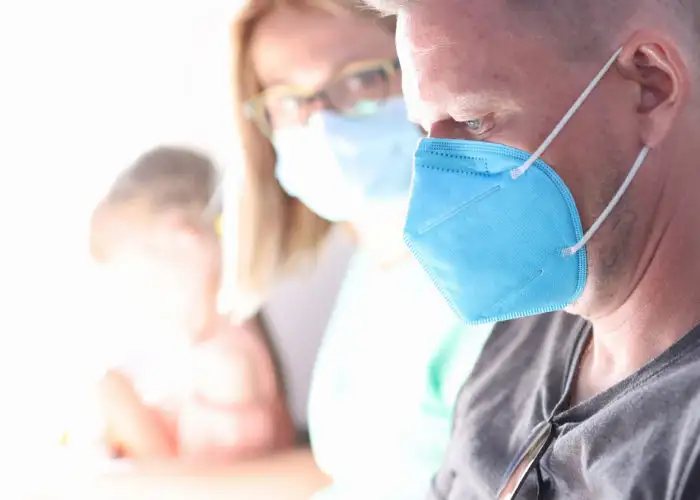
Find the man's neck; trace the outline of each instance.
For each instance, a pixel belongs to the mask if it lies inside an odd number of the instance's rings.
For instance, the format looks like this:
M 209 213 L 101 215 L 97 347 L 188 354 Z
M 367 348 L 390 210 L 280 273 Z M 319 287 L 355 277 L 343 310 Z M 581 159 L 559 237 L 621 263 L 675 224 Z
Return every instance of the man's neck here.
M 576 400 L 584 400 L 616 384 L 637 371 L 669 348 L 700 322 L 700 226 L 687 221 L 672 220 L 661 232 L 634 290 L 620 306 L 608 314 L 590 318 L 593 325 L 592 345 L 580 368 L 580 377 L 576 391 Z

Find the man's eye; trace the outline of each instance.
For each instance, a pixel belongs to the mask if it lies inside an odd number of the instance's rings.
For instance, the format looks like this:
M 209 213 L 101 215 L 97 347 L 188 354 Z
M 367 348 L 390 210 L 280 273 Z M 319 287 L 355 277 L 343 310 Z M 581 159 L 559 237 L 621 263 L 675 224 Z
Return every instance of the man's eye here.
M 495 125 L 494 121 L 494 117 L 493 113 L 488 114 L 483 117 L 472 119 L 465 121 L 464 124 L 470 134 L 477 136 L 483 135 L 490 131 Z
M 468 120 L 466 123 L 467 128 L 468 128 L 473 132 L 478 132 L 482 127 L 483 121 L 480 119 L 471 119 L 473 120 Z
M 358 90 L 374 86 L 382 83 L 387 78 L 386 73 L 379 69 L 371 69 L 349 75 L 345 78 L 345 84 L 352 90 Z

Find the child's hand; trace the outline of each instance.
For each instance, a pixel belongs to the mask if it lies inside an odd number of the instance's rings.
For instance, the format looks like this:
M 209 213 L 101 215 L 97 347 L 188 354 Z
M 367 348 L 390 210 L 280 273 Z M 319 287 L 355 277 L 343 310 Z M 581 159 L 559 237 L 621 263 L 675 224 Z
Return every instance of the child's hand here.
M 127 458 L 140 459 L 171 458 L 177 455 L 177 442 L 161 413 L 145 405 L 137 393 L 130 380 L 124 375 L 117 371 L 110 371 L 104 378 L 100 387 L 100 402 L 106 424 L 108 446 L 123 453 Z

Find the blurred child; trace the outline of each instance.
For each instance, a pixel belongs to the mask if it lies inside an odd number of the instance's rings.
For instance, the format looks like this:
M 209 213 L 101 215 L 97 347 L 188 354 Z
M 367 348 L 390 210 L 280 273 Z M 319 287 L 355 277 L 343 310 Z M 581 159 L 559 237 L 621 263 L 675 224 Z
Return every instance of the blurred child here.
M 260 454 L 291 444 L 294 430 L 275 373 L 275 367 L 256 321 L 237 327 L 216 311 L 221 272 L 221 247 L 217 232 L 218 212 L 211 205 L 218 182 L 217 169 L 203 155 L 180 148 L 159 148 L 146 153 L 118 179 L 94 211 L 91 223 L 90 253 L 98 264 L 108 310 L 103 331 L 113 331 L 122 352 L 102 378 L 98 392 L 107 445 L 114 455 L 136 459 L 176 458 L 203 461 L 224 461 Z

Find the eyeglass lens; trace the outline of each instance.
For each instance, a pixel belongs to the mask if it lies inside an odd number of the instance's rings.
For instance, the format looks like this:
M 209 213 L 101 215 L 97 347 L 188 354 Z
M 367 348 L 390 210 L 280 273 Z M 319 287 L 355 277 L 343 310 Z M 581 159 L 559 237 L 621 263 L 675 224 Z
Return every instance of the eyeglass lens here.
M 333 80 L 321 90 L 310 96 L 306 96 L 291 94 L 273 94 L 266 97 L 264 103 L 269 128 L 271 129 L 294 125 L 305 124 L 313 113 L 319 110 L 328 108 L 346 115 L 364 116 L 376 112 L 377 104 L 387 98 L 389 77 L 385 66 L 378 66 L 347 74 Z

